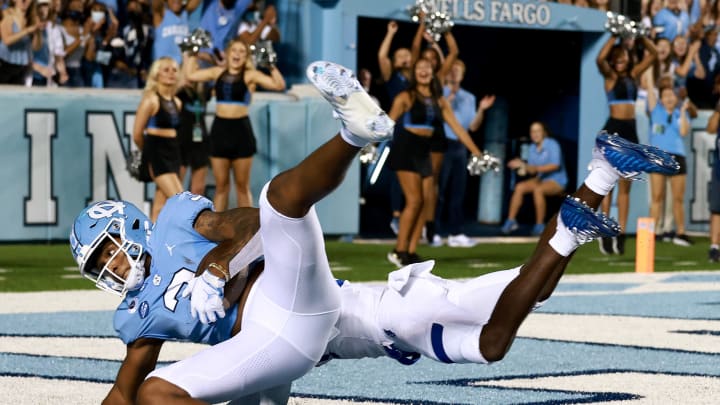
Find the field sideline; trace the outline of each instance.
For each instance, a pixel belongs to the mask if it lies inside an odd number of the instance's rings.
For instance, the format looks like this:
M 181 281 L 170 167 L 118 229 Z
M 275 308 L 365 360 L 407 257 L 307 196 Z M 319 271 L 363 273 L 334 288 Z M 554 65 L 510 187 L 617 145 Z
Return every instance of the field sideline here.
M 467 364 L 449 365 L 422 359 L 410 368 L 389 359 L 336 360 L 315 369 L 294 384 L 291 404 L 314 405 L 369 404 L 419 404 L 426 405 L 621 403 L 636 404 L 716 404 L 720 386 L 720 273 L 706 261 L 707 241 L 696 237 L 697 245 L 685 249 L 669 244 L 659 245 L 655 274 L 633 273 L 633 251 L 622 257 L 600 256 L 596 244 L 581 248 L 552 298 L 537 312 L 528 317 L 506 359 L 492 366 Z M 66 244 L 49 245 L 0 245 L 0 358 L 0 403 L 23 405 L 50 404 L 98 404 L 109 389 L 126 350 L 112 328 L 112 313 L 120 298 L 96 289 L 86 280 L 80 279 Z M 518 265 L 535 245 L 527 240 L 522 243 L 483 243 L 472 249 L 423 248 L 420 254 L 437 258 L 437 273 L 449 277 L 464 277 Z M 353 280 L 382 280 L 393 268 L 384 258 L 391 245 L 380 243 L 346 243 L 328 241 L 328 255 L 336 276 Z M 177 361 L 203 348 L 200 344 L 167 343 L 161 353 L 161 362 Z
M 93 285 L 80 277 L 67 244 L 12 244 L 0 246 L 0 292 L 40 291 L 82 289 L 93 289 Z M 463 278 L 476 276 L 487 272 L 514 267 L 524 262 L 530 255 L 535 246 L 533 238 L 485 238 L 474 248 L 458 248 L 421 246 L 418 252 L 423 258 L 436 260 L 435 273 L 448 278 Z M 326 243 L 329 261 L 336 277 L 356 281 L 383 281 L 395 267 L 386 260 L 386 255 L 392 248 L 391 241 L 357 241 L 351 244 L 330 239 Z M 695 237 L 695 244 L 689 248 L 661 242 L 656 244 L 655 272 L 681 271 L 720 270 L 720 265 L 709 263 L 707 259 L 708 241 L 707 237 Z M 625 256 L 604 256 L 600 254 L 596 242 L 579 248 L 567 270 L 567 274 L 608 273 L 634 272 L 635 239 L 629 237 Z

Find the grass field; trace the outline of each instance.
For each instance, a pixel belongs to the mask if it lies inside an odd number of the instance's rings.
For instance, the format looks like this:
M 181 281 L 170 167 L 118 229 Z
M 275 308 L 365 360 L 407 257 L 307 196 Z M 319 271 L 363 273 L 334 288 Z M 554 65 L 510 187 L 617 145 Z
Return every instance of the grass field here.
M 0 245 L 0 292 L 40 291 L 82 289 L 93 289 L 93 285 L 80 277 L 70 253 L 69 245 L 63 244 L 52 244 L 18 245 Z M 535 243 L 487 243 L 483 242 L 473 248 L 467 249 L 443 247 L 435 248 L 424 246 L 417 252 L 424 258 L 437 260 L 434 273 L 447 278 L 460 278 L 474 276 L 491 271 L 515 267 L 526 260 L 534 249 Z M 356 281 L 383 280 L 394 267 L 384 258 L 392 247 L 390 243 L 349 243 L 327 240 L 328 257 L 336 277 Z M 707 259 L 708 239 L 696 236 L 694 245 L 689 247 L 676 246 L 670 243 L 658 242 L 655 247 L 656 254 L 655 272 L 677 271 L 720 270 L 720 265 L 709 263 Z M 627 250 L 625 256 L 604 256 L 600 254 L 595 243 L 580 248 L 567 270 L 567 274 L 634 272 L 635 239 L 630 238 L 627 243 Z

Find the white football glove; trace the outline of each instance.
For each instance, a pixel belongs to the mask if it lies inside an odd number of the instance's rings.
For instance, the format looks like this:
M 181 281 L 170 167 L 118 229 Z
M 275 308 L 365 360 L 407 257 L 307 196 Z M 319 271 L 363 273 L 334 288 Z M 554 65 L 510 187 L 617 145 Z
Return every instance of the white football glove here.
M 225 314 L 223 303 L 225 280 L 218 277 L 206 270 L 201 276 L 192 278 L 188 283 L 182 294 L 183 298 L 190 296 L 190 300 L 191 314 L 193 318 L 199 318 L 200 322 L 204 324 L 213 323 L 219 318 L 224 318 Z

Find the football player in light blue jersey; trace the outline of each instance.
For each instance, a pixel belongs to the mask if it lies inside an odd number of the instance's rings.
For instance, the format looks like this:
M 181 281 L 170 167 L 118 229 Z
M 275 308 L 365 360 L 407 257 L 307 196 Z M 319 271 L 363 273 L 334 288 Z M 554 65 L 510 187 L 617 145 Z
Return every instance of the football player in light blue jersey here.
M 83 275 L 93 280 L 99 288 L 126 296 L 115 314 L 114 326 L 127 346 L 127 353 L 114 384 L 106 399 L 106 403 L 169 403 L 178 398 L 197 398 L 210 402 L 227 401 L 273 387 L 287 384 L 305 374 L 321 360 L 339 314 L 340 295 L 325 254 L 323 236 L 313 205 L 338 186 L 362 146 L 391 136 L 394 123 L 372 100 L 349 71 L 332 64 L 317 63 L 308 68 L 313 81 L 332 100 L 344 123 L 342 131 L 295 167 L 274 177 L 263 189 L 259 199 L 259 209 L 247 207 L 216 213 L 208 199 L 188 193 L 177 194 L 169 199 L 152 228 L 147 217 L 131 204 L 123 201 L 105 201 L 93 204 L 81 212 L 74 222 L 70 239 L 73 254 Z M 161 346 L 165 340 L 183 340 L 210 343 L 216 346 L 181 362 L 154 371 L 144 391 L 137 389 L 155 366 Z M 234 274 L 259 256 L 264 256 L 265 268 L 253 283 L 252 297 L 232 299 L 245 304 L 224 307 L 225 283 L 230 280 L 229 268 Z M 257 253 L 239 250 L 260 238 L 264 242 Z M 282 361 L 267 362 L 268 357 Z
M 173 340 L 212 344 L 229 339 L 237 320 L 237 303 L 227 308 L 228 315 L 212 323 L 196 321 L 191 315 L 189 299 L 181 297 L 181 290 L 193 277 L 203 258 L 227 234 L 237 234 L 236 240 L 241 241 L 243 235 L 253 236 L 259 226 L 257 209 L 251 208 L 236 209 L 223 214 L 213 214 L 211 202 L 204 197 L 185 192 L 168 199 L 154 228 L 147 216 L 128 201 L 103 201 L 92 204 L 81 212 L 74 223 L 70 237 L 72 252 L 84 276 L 94 281 L 99 288 L 125 296 L 114 314 L 114 327 L 120 338 L 127 345 L 127 356 L 118 375 L 118 380 L 106 398 L 109 403 L 128 401 L 133 402 L 138 387 L 147 374 L 155 367 L 159 351 L 164 341 Z M 214 231 L 198 231 L 195 226 L 207 224 L 199 218 L 213 217 L 212 213 L 224 226 L 212 226 Z M 242 286 L 245 280 L 239 277 L 236 284 Z M 220 314 L 225 313 L 221 305 L 217 309 Z

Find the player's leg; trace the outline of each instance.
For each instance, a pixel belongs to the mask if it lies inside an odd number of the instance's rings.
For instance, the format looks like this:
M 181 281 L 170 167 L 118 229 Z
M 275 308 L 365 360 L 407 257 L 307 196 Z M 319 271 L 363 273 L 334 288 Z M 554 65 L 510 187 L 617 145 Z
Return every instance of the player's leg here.
M 245 309 L 243 320 L 256 329 L 270 331 L 276 334 L 274 348 L 283 349 L 268 358 L 281 359 L 282 370 L 274 372 L 282 374 L 287 381 L 300 377 L 320 360 L 339 314 L 340 303 L 339 290 L 331 273 L 325 250 L 323 235 L 314 205 L 337 187 L 360 148 L 370 141 L 381 140 L 391 135 L 394 123 L 370 98 L 349 70 L 334 64 L 322 62 L 311 64 L 308 70 L 309 79 L 333 106 L 343 125 L 341 133 L 322 145 L 295 167 L 276 176 L 265 187 L 259 198 L 260 218 L 260 232 L 264 246 L 265 270 L 258 280 Z M 274 387 L 282 383 L 274 374 L 267 373 L 267 378 L 258 380 L 252 386 L 261 386 L 270 382 Z M 283 353 L 287 344 L 294 349 L 295 355 L 290 349 Z
M 285 384 L 247 396 L 235 399 L 226 405 L 283 405 L 287 404 L 290 396 L 291 388 L 291 384 Z
M 331 302 L 325 303 L 316 295 L 335 282 L 331 275 L 324 248 L 323 234 L 313 205 L 335 189 L 342 181 L 347 170 L 360 148 L 370 141 L 381 140 L 390 136 L 394 124 L 372 100 L 348 69 L 328 62 L 315 62 L 308 67 L 307 73 L 310 80 L 333 106 L 343 126 L 340 133 L 318 148 L 295 167 L 276 176 L 264 188 L 259 199 L 261 225 L 260 230 L 264 243 L 265 271 L 258 283 L 270 300 L 285 309 L 294 313 L 320 313 L 334 308 L 340 297 L 332 297 Z
M 276 176 L 270 183 L 268 190 L 268 200 L 278 212 L 291 217 L 303 217 L 310 207 L 335 189 L 342 181 L 346 172 L 360 148 L 369 142 L 379 141 L 387 138 L 391 135 L 394 124 L 380 108 L 376 105 L 362 88 L 357 86 L 357 82 L 351 70 L 329 62 L 315 62 L 308 67 L 307 73 L 310 80 L 333 106 L 336 114 L 344 123 L 341 132 L 316 150 L 295 167 Z
M 521 323 L 537 302 L 546 299 L 555 287 L 571 255 L 579 245 L 600 236 L 610 236 L 618 231 L 617 224 L 594 211 L 620 178 L 633 178 L 642 172 L 655 172 L 669 174 L 676 172 L 679 167 L 669 154 L 650 146 L 634 144 L 619 137 L 602 133 L 597 138 L 590 172 L 583 185 L 564 202 L 559 214 L 552 219 L 541 236 L 538 246 L 530 259 L 522 268 L 519 275 L 503 291 L 487 324 L 483 328 L 480 338 L 480 352 L 487 361 L 501 360 L 509 348 Z

